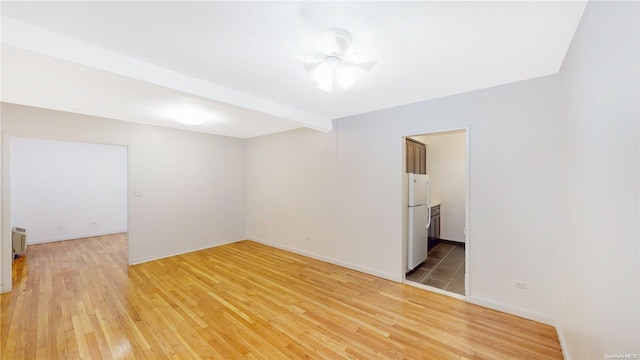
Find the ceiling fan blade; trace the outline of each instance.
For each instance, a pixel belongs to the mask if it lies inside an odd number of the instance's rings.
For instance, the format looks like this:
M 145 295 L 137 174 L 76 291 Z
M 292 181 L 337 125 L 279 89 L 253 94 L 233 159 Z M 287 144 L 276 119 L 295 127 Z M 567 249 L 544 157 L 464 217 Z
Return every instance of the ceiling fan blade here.
M 346 66 L 353 66 L 358 67 L 366 71 L 371 71 L 375 66 L 377 63 L 377 61 L 363 62 L 352 62 L 343 60 L 342 63 Z
M 303 68 L 304 66 L 305 71 L 309 73 L 315 70 L 322 62 L 323 61 L 318 61 L 314 62 L 307 62 L 303 63 Z
M 377 61 L 369 61 L 371 62 L 366 62 L 357 64 L 357 66 L 358 66 L 366 70 L 367 71 L 371 71 L 375 66 L 377 63 Z

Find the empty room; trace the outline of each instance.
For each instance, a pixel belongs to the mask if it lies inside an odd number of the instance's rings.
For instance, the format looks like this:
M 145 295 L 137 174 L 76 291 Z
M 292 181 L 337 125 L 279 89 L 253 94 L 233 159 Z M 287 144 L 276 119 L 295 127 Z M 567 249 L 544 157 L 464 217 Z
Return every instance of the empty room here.
M 639 359 L 640 350 L 640 3 L 633 1 L 396 1 L 392 2 L 112 1 L 43 2 L 1 1 L 1 118 L 0 359 L 17 359 Z

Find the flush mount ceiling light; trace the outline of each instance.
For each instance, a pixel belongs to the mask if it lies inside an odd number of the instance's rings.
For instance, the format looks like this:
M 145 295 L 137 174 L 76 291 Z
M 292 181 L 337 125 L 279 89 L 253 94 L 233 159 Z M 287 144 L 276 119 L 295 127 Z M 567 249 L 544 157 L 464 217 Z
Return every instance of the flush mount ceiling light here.
M 209 115 L 197 110 L 189 108 L 183 108 L 174 114 L 173 119 L 178 122 L 182 124 L 191 125 L 202 125 L 210 119 Z
M 351 34 L 347 30 L 336 28 L 332 28 L 324 31 L 320 34 L 318 50 L 313 56 L 309 57 L 303 65 L 305 69 L 316 82 L 318 89 L 328 92 L 332 91 L 335 83 L 340 89 L 346 89 L 352 86 L 357 78 L 363 74 L 369 71 L 376 65 L 376 61 L 366 62 L 362 62 L 357 53 L 351 48 L 352 40 Z

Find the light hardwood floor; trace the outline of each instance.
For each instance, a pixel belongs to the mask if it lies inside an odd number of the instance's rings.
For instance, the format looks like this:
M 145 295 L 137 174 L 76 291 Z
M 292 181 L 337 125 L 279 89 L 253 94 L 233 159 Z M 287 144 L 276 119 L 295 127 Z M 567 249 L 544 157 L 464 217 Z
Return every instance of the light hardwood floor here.
M 30 246 L 27 255 L 14 263 L 14 291 L 1 296 L 1 335 L 2 359 L 112 359 L 243 359 L 330 359 L 341 358 L 374 359 L 561 359 L 562 355 L 555 331 L 552 327 L 470 304 L 413 287 L 388 281 L 248 241 L 241 242 L 127 267 L 126 262 L 126 235 L 114 235 Z

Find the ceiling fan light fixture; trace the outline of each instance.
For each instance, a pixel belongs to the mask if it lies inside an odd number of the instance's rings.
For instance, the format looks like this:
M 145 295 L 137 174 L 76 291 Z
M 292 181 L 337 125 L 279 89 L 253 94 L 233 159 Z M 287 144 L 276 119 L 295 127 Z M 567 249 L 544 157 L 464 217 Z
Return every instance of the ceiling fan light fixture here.
M 338 68 L 339 59 L 329 56 L 324 59 L 315 69 L 311 74 L 311 75 L 317 83 L 317 88 L 323 91 L 330 92 L 333 90 L 333 86 L 334 82 L 335 74 Z
M 347 68 L 342 68 L 344 69 L 338 69 L 336 72 L 336 80 L 339 87 L 343 89 L 347 89 L 352 86 L 355 82 L 355 77 L 351 69 Z
M 341 89 L 347 89 L 355 83 L 356 78 L 355 73 L 357 69 L 353 66 L 342 66 L 339 59 L 332 57 L 327 57 L 311 74 L 313 78 L 317 83 L 317 88 L 323 91 L 332 92 L 335 83 Z
M 325 81 L 319 81 L 317 84 L 317 88 L 320 90 L 327 92 L 331 92 L 333 89 L 333 80 L 331 79 L 329 79 Z
M 333 72 L 333 70 L 330 64 L 326 62 L 321 62 L 311 74 L 315 81 L 320 82 L 324 82 L 332 78 Z
M 351 37 L 350 33 L 343 29 L 333 28 L 324 31 L 319 37 L 319 46 L 317 54 L 314 58 L 316 60 L 307 60 L 303 65 L 306 70 L 317 84 L 317 88 L 323 91 L 331 92 L 336 84 L 341 89 L 348 89 L 354 84 L 358 75 L 372 69 L 376 62 L 361 63 L 358 53 L 351 48 Z

